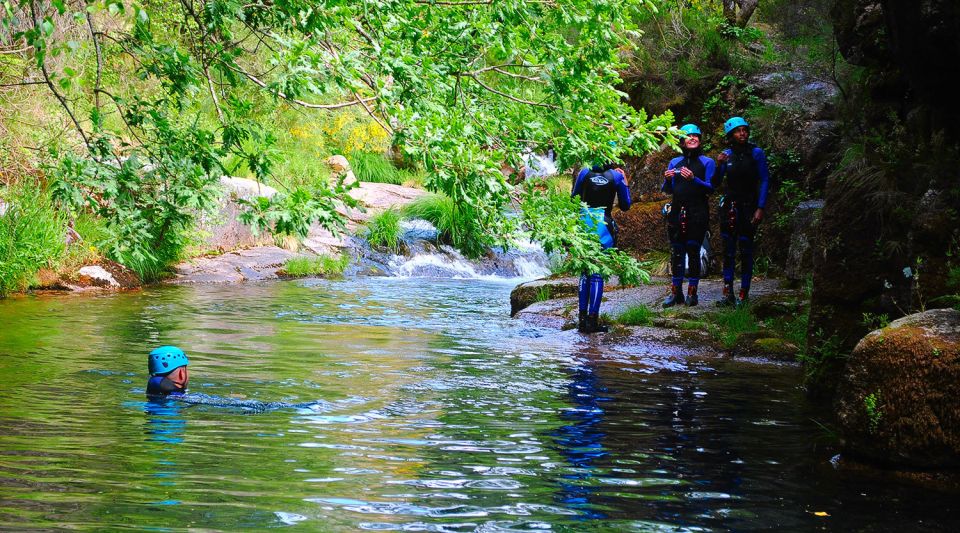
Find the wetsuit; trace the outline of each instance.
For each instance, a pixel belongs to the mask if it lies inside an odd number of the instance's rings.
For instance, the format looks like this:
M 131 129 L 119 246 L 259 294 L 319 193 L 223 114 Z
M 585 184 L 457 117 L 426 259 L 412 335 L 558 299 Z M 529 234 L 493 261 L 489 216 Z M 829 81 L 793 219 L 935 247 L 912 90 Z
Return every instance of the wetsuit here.
M 186 390 L 186 367 L 180 367 L 162 375 L 154 375 L 149 378 L 146 389 L 146 394 L 152 396 L 164 396 L 174 394 L 183 394 Z
M 575 179 L 571 195 L 579 198 L 592 209 L 603 209 L 603 224 L 596 224 L 594 227 L 601 239 L 604 248 L 616 246 L 617 227 L 612 217 L 612 208 L 616 199 L 621 210 L 626 211 L 631 207 L 630 192 L 625 180 L 625 176 L 622 171 L 609 164 L 601 167 L 583 168 Z M 579 307 L 581 319 L 585 314 L 592 317 L 598 315 L 603 291 L 603 277 L 598 273 L 583 273 L 580 278 L 579 291 Z M 600 233 L 609 231 L 610 239 L 606 241 Z M 584 214 L 589 217 L 589 213 Z
M 692 150 L 684 148 L 682 155 L 671 160 L 667 170 L 678 170 L 684 167 L 688 168 L 694 175 L 691 180 L 685 179 L 678 173 L 671 177 L 666 177 L 661 190 L 672 195 L 671 209 L 668 215 L 668 236 L 671 246 L 671 260 L 672 282 L 675 287 L 681 286 L 685 275 L 688 279 L 690 287 L 697 288 L 701 274 L 700 259 L 700 251 L 709 223 L 709 211 L 708 196 L 714 189 L 712 182 L 716 166 L 713 160 L 703 155 L 699 148 Z M 688 259 L 689 269 L 685 269 L 685 259 Z
M 725 195 L 720 207 L 719 220 L 724 247 L 723 264 L 723 276 L 725 285 L 732 288 L 735 266 L 737 246 L 739 246 L 741 263 L 741 297 L 745 297 L 750 288 L 752 276 L 754 239 L 757 226 L 751 222 L 756 209 L 764 209 L 767 201 L 769 184 L 769 173 L 765 154 L 762 149 L 751 143 L 746 143 L 723 150 L 728 159 L 718 169 L 716 184 L 718 189 L 726 177 Z

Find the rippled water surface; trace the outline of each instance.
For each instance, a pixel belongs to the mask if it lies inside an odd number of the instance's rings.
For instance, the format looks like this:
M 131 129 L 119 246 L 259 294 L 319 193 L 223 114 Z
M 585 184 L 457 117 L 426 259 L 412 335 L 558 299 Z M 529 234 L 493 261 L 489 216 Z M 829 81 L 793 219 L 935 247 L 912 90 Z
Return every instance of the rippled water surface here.
M 99 297 L 29 297 L 0 301 L 0 529 L 195 529 L 241 531 L 281 528 L 306 531 L 399 530 L 408 531 L 690 531 L 762 529 L 860 531 L 957 530 L 956 497 L 879 474 L 832 468 L 827 436 L 803 402 L 797 368 L 693 357 L 682 349 L 660 344 L 617 349 L 581 340 L 577 333 L 538 329 L 508 319 L 510 283 L 382 278 L 339 281 L 313 280 L 227 286 L 166 287 Z M 148 403 L 143 396 L 147 351 L 159 344 L 179 344 L 191 359 L 191 394 L 186 401 Z

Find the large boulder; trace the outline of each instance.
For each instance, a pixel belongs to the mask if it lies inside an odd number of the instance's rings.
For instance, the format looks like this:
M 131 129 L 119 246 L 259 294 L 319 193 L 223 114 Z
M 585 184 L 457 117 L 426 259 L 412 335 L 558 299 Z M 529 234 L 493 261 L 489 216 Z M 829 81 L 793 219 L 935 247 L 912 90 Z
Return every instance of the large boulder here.
M 256 235 L 237 219 L 243 208 L 239 205 L 238 200 L 250 200 L 257 197 L 269 198 L 277 193 L 277 189 L 250 179 L 224 176 L 219 179 L 223 194 L 219 211 L 213 215 L 202 215 L 197 226 L 203 238 L 199 252 L 217 251 L 221 252 L 233 250 L 238 248 L 268 244 L 272 243 L 272 237 L 264 233 Z
M 883 464 L 921 468 L 960 467 L 960 377 L 960 312 L 952 309 L 939 309 L 911 315 L 895 321 L 885 328 L 871 332 L 859 342 L 850 358 L 838 389 L 837 403 L 839 423 L 848 453 L 858 457 Z
M 568 297 L 577 296 L 579 287 L 579 280 L 572 278 L 560 278 L 556 279 L 541 279 L 519 284 L 511 291 L 510 301 L 511 305 L 511 317 L 535 302 Z

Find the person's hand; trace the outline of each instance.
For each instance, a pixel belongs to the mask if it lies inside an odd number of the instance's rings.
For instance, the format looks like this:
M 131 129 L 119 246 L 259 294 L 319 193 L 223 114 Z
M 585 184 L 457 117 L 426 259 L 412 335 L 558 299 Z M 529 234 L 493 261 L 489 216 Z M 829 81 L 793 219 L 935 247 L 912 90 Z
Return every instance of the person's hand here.
M 669 169 L 664 172 L 664 177 L 666 178 L 670 178 L 674 176 L 675 170 L 673 169 Z
M 726 152 L 721 152 L 717 157 L 717 162 L 720 163 L 724 163 L 728 161 L 728 156 Z
M 764 209 L 762 208 L 757 208 L 753 215 L 751 222 L 751 223 L 755 225 L 759 223 L 762 219 L 764 215 Z
M 694 176 L 693 172 L 688 169 L 687 167 L 684 167 L 680 169 L 681 176 L 688 181 L 692 180 Z

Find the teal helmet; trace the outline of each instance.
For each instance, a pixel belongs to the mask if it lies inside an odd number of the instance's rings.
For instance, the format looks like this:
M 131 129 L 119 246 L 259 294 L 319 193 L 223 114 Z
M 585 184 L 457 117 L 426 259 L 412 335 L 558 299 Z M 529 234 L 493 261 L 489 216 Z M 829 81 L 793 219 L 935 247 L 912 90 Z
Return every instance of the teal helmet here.
M 190 364 L 186 355 L 180 348 L 173 346 L 162 346 L 151 351 L 148 357 L 148 369 L 151 376 L 166 374 L 178 368 Z
M 702 133 L 700 129 L 696 124 L 689 123 L 681 126 L 680 130 L 686 134 L 684 135 L 693 135 L 702 136 Z
M 749 124 L 742 117 L 736 116 L 727 120 L 724 124 L 724 134 L 728 135 L 735 129 L 742 126 L 749 128 Z

